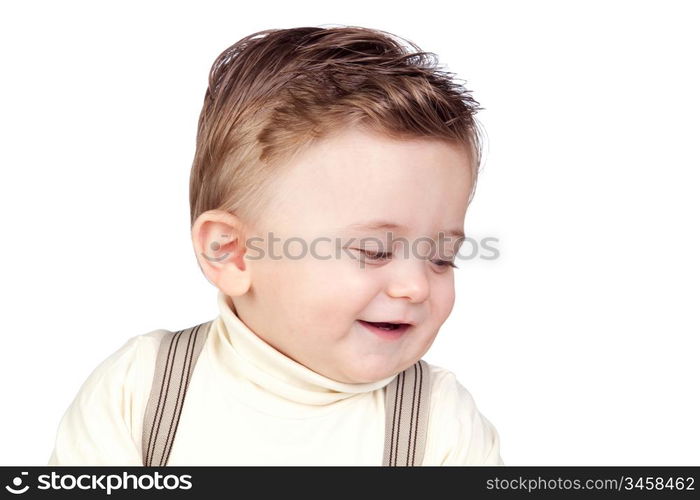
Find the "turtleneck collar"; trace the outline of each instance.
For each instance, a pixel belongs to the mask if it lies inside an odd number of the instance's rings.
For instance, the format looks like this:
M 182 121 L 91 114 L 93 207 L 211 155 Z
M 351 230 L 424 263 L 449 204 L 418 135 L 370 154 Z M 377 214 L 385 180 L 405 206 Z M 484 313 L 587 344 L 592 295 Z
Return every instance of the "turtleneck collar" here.
M 370 383 L 344 383 L 331 379 L 316 372 L 288 357 L 257 336 L 237 315 L 230 297 L 218 290 L 219 316 L 214 320 L 209 334 L 215 337 L 212 341 L 214 360 L 228 373 L 236 377 L 242 377 L 266 391 L 286 400 L 304 405 L 322 406 L 374 391 L 389 384 L 395 375 Z

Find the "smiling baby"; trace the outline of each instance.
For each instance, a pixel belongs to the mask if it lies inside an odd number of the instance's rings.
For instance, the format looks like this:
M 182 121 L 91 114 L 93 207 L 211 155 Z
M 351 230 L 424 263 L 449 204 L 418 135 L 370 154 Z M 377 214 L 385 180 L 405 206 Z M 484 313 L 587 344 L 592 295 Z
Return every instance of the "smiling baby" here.
M 474 192 L 480 158 L 480 142 L 474 115 L 479 107 L 468 91 L 438 67 L 432 55 L 386 32 L 357 27 L 272 29 L 252 34 L 225 50 L 213 64 L 200 118 L 190 184 L 192 242 L 202 273 L 216 287 L 219 315 L 211 321 L 176 332 L 158 330 L 133 337 L 92 372 L 61 420 L 49 465 L 440 465 L 501 464 L 498 433 L 451 371 L 422 361 L 455 303 L 454 270 L 467 208 Z

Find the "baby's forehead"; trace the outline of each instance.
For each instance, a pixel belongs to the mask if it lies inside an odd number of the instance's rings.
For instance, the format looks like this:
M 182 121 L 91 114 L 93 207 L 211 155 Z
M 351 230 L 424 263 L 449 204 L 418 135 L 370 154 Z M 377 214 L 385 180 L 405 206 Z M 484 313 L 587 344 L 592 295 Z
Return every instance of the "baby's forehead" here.
M 349 151 L 345 154 L 309 152 L 294 159 L 284 166 L 279 174 L 273 174 L 268 193 L 279 204 L 289 203 L 291 209 L 297 207 L 309 210 L 328 210 L 330 215 L 345 209 L 349 209 L 360 214 L 373 214 L 384 219 L 403 212 L 425 211 L 430 212 L 459 210 L 464 209 L 473 183 L 468 161 L 452 151 L 438 148 L 428 148 L 396 152 L 378 148 L 373 152 L 361 152 Z
M 366 234 L 379 233 L 397 235 L 401 236 L 408 235 L 413 235 L 419 233 L 425 233 L 429 236 L 439 236 L 464 237 L 464 233 L 462 228 L 457 226 L 455 227 L 442 226 L 438 229 L 428 229 L 409 222 L 403 224 L 391 221 L 383 220 L 373 220 L 369 221 L 356 222 L 338 227 L 339 232 L 355 234 Z

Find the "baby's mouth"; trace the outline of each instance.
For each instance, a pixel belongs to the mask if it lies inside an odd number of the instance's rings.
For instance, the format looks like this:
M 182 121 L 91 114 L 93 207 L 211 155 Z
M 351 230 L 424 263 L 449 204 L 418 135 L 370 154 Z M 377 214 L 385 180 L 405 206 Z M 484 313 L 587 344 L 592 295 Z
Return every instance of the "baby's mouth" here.
M 377 327 L 386 330 L 394 330 L 400 328 L 401 324 L 390 323 L 380 322 L 368 322 Z
M 372 322 L 362 320 L 358 320 L 361 324 L 372 331 L 379 333 L 384 332 L 390 333 L 393 336 L 399 336 L 403 333 L 409 329 L 412 325 L 405 323 Z

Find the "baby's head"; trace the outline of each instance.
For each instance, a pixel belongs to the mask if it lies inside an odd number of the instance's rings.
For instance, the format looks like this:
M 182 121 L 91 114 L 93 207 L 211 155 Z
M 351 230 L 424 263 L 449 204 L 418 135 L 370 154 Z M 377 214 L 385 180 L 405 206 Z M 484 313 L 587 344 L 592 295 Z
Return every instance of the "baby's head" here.
M 480 140 L 474 115 L 479 108 L 467 90 L 438 66 L 434 55 L 385 32 L 356 27 L 308 28 L 266 30 L 244 38 L 222 53 L 213 65 L 198 128 L 197 147 L 190 182 L 192 240 L 199 264 L 208 279 L 232 300 L 237 316 L 257 335 L 285 355 L 321 374 L 341 382 L 360 383 L 384 379 L 409 367 L 425 354 L 453 307 L 455 296 L 452 262 L 463 239 L 464 216 L 474 191 L 480 158 Z M 367 322 L 409 323 L 396 330 L 384 330 Z

